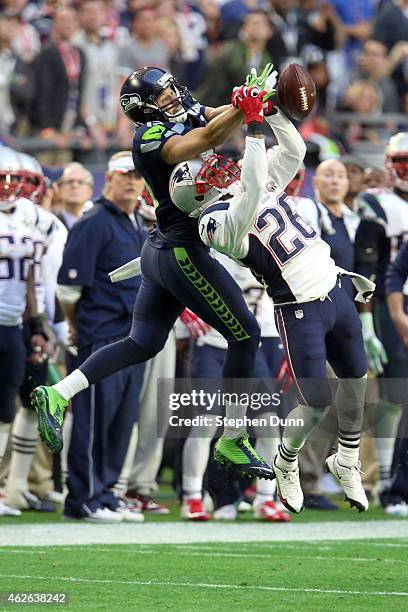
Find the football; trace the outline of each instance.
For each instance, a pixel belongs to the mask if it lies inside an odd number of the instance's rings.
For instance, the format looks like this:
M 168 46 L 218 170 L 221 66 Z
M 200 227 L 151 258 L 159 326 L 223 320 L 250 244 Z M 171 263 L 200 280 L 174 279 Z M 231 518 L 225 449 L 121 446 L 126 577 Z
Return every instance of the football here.
M 307 70 L 298 64 L 292 63 L 287 66 L 280 76 L 278 82 L 278 94 L 279 102 L 285 112 L 292 118 L 296 120 L 301 120 L 308 116 L 314 106 L 316 98 L 316 90 L 314 82 Z

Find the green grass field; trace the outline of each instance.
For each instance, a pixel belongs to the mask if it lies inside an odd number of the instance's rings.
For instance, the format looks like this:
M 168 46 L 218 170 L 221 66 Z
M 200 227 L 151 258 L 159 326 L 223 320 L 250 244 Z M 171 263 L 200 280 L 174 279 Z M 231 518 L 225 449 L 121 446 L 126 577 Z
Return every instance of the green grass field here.
M 20 518 L 2 518 L 0 533 L 0 592 L 67 592 L 69 610 L 220 610 L 228 607 L 238 610 L 335 610 L 408 609 L 408 520 L 387 519 L 381 509 L 372 509 L 361 515 L 342 504 L 337 512 L 304 511 L 289 524 L 271 524 L 252 521 L 251 513 L 242 514 L 235 523 L 184 524 L 179 521 L 179 511 L 175 502 L 170 502 L 172 515 L 163 517 L 147 517 L 145 524 L 92 525 L 79 521 L 65 521 L 57 514 L 26 513 Z M 64 605 L 34 605 L 35 610 L 64 608 Z M 1 610 L 12 610 L 23 606 L 2 604 Z

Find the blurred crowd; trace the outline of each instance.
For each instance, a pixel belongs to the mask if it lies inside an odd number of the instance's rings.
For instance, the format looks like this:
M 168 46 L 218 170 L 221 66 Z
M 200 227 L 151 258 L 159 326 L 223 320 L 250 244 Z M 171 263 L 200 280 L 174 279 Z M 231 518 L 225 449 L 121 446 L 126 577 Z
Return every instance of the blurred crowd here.
M 53 148 L 41 159 L 48 165 L 61 165 L 73 158 L 84 163 L 104 163 L 112 150 L 129 147 L 132 129 L 118 107 L 118 92 L 125 77 L 134 69 L 143 66 L 156 66 L 168 69 L 206 105 L 217 106 L 228 102 L 232 87 L 242 82 L 250 67 L 260 67 L 271 60 L 279 71 L 294 60 L 308 68 L 316 84 L 318 101 L 313 112 L 301 129 L 323 159 L 329 148 L 349 149 L 361 141 L 380 145 L 400 127 L 397 119 L 383 119 L 382 114 L 407 112 L 408 48 L 407 0 L 201 0 L 190 2 L 179 0 L 37 0 L 2 0 L 0 16 L 0 99 L 2 111 L 0 119 L 0 138 L 12 144 L 15 138 L 36 137 L 38 150 Z M 345 125 L 331 121 L 330 115 L 337 111 L 355 113 L 357 118 Z

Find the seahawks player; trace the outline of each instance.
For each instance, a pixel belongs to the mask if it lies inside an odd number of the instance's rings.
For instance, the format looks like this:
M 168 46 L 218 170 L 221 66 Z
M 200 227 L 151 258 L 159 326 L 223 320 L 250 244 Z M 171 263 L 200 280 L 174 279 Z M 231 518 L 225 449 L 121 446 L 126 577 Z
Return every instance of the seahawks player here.
M 128 365 L 146 361 L 161 350 L 174 323 L 186 306 L 223 335 L 228 342 L 228 351 L 223 373 L 226 380 L 251 377 L 260 336 L 259 326 L 246 305 L 238 285 L 220 264 L 211 257 L 199 238 L 197 222 L 175 207 L 169 196 L 169 179 L 175 164 L 206 152 L 220 144 L 241 124 L 243 116 L 238 108 L 206 109 L 193 99 L 187 89 L 180 86 L 171 74 L 157 68 L 143 68 L 131 74 L 122 86 L 120 100 L 123 111 L 137 126 L 133 147 L 133 159 L 135 166 L 142 174 L 156 204 L 157 230 L 150 235 L 142 251 L 142 283 L 135 303 L 132 328 L 129 337 L 96 352 L 68 377 L 51 388 L 40 387 L 33 392 L 33 401 L 38 412 L 40 433 L 51 449 L 58 450 L 62 447 L 61 430 L 63 413 L 70 398 L 91 384 Z M 218 457 L 242 473 L 267 478 L 273 478 L 273 471 L 251 446 L 245 431 L 232 426 L 225 428 L 225 433 L 218 446 Z M 226 405 L 226 414 L 233 423 L 233 417 L 242 413 L 242 407 L 232 403 Z M 272 67 L 268 66 L 263 76 L 269 77 Z
M 292 512 L 301 512 L 303 505 L 303 494 L 299 483 L 298 453 L 316 424 L 321 419 L 331 402 L 331 393 L 326 371 L 327 358 L 340 380 L 336 397 L 339 423 L 339 446 L 337 452 L 326 460 L 327 467 L 340 483 L 350 504 L 362 511 L 368 509 L 368 501 L 361 483 L 359 455 L 360 432 L 362 424 L 367 368 L 360 322 L 353 302 L 338 282 L 339 272 L 352 275 L 361 293 L 373 292 L 374 284 L 365 279 L 337 268 L 330 256 L 329 246 L 298 215 L 294 204 L 282 189 L 295 174 L 305 153 L 305 145 L 298 132 L 278 109 L 265 120 L 272 127 L 279 144 L 266 154 L 262 129 L 263 116 L 261 99 L 262 93 L 251 87 L 235 93 L 234 100 L 245 113 L 248 132 L 240 182 L 232 185 L 235 195 L 228 201 L 220 199 L 225 186 L 232 183 L 231 172 L 215 154 L 203 163 L 197 159 L 180 165 L 173 173 L 170 184 L 173 201 L 182 209 L 191 213 L 202 207 L 199 223 L 200 236 L 204 243 L 226 254 L 250 268 L 266 287 L 275 304 L 278 327 L 298 389 L 300 402 L 289 417 L 302 420 L 284 428 L 282 443 L 273 463 L 282 502 Z M 195 200 L 196 193 L 204 194 L 204 202 Z
M 373 428 L 380 471 L 379 496 L 381 503 L 389 514 L 399 514 L 402 500 L 389 492 L 394 445 L 402 408 L 407 394 L 406 380 L 408 377 L 408 352 L 404 345 L 390 316 L 385 299 L 385 276 L 387 267 L 394 259 L 399 249 L 408 237 L 408 132 L 402 132 L 391 136 L 386 148 L 386 167 L 391 188 L 370 189 L 360 194 L 357 198 L 358 211 L 361 219 L 356 235 L 356 271 L 376 280 L 376 287 L 374 311 L 367 305 L 361 307 L 365 310 L 361 314 L 364 336 L 370 368 L 374 374 L 380 375 L 380 399 Z M 403 308 L 408 309 L 408 288 L 404 286 L 405 303 Z M 403 457 L 395 456 L 394 461 L 395 465 L 403 461 Z

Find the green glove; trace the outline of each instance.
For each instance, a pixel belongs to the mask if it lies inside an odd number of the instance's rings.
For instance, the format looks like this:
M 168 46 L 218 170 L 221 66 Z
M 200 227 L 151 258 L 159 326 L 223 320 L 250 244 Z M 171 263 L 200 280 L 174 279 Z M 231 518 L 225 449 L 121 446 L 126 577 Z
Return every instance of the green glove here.
M 264 102 L 276 92 L 275 86 L 277 81 L 277 71 L 273 71 L 273 63 L 267 63 L 264 68 L 260 76 L 258 77 L 256 68 L 252 68 L 250 73 L 247 75 L 245 84 L 248 87 L 256 85 L 262 90 L 266 90 L 266 94 L 262 97 Z
M 360 317 L 363 328 L 362 330 L 364 343 L 369 369 L 377 376 L 383 373 L 383 365 L 389 362 L 383 345 L 376 335 L 374 329 L 373 316 L 371 312 L 361 312 Z

